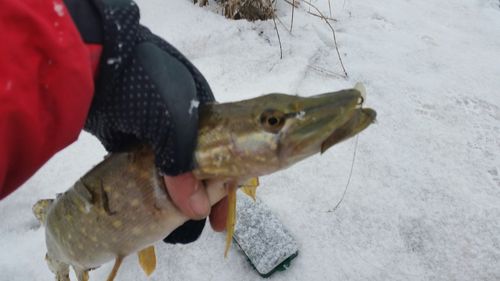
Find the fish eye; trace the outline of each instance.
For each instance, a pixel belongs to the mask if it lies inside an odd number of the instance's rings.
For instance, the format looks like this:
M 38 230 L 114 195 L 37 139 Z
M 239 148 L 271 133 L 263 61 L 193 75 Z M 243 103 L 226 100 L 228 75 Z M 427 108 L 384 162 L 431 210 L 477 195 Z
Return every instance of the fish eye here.
M 267 131 L 273 133 L 278 133 L 281 129 L 285 123 L 285 114 L 281 111 L 272 109 L 268 109 L 263 112 L 260 117 L 260 122 L 263 128 Z

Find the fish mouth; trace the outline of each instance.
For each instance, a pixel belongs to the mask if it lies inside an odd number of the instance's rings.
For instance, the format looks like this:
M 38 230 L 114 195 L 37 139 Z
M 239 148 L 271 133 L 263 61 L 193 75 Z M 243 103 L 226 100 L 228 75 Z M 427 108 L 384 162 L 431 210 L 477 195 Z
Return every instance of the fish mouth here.
M 362 131 L 366 128 L 371 124 L 375 122 L 376 118 L 376 111 L 370 108 L 357 108 L 353 113 L 351 118 L 341 126 L 333 131 L 330 136 L 321 143 L 320 153 L 324 153 L 328 149 L 334 145 L 355 135 Z
M 302 113 L 298 117 L 292 118 L 286 126 L 284 127 L 280 136 L 280 153 L 279 157 L 284 165 L 290 165 L 299 161 L 318 152 L 323 153 L 332 146 L 357 134 L 362 131 L 375 121 L 376 113 L 373 109 L 361 107 L 365 100 L 365 95 L 364 88 L 361 89 L 356 88 L 335 92 L 327 93 L 298 100 L 294 103 L 299 110 L 295 110 Z

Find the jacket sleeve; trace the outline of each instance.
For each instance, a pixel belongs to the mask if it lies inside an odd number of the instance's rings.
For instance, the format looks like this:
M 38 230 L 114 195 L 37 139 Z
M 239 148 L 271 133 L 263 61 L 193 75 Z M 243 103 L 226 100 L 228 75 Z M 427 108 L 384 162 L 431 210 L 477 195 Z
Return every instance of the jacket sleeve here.
M 54 154 L 76 140 L 83 126 L 92 100 L 94 84 L 92 70 L 97 64 L 91 62 L 98 60 L 95 55 L 99 48 L 88 47 L 84 44 L 65 7 L 61 0 L 0 0 L 0 33 L 2 37 L 0 44 L 0 199 L 5 197 L 24 182 Z M 94 53 L 94 60 L 90 59 Z

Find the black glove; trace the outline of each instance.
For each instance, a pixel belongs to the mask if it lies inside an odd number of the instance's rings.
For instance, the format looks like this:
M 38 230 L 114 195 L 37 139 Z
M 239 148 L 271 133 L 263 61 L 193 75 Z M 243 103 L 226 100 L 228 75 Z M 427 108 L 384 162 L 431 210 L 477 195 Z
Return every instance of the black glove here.
M 103 48 L 95 89 L 95 94 L 85 126 L 86 130 L 95 135 L 103 144 L 107 150 L 113 152 L 124 151 L 139 143 L 148 143 L 155 151 L 155 162 L 161 173 L 168 175 L 177 175 L 194 169 L 193 154 L 196 144 L 198 120 L 198 105 L 215 100 L 210 87 L 199 71 L 175 48 L 139 24 L 139 10 L 136 4 L 129 0 L 65 0 L 66 5 L 85 42 L 102 44 Z M 164 240 L 172 243 L 181 242 L 186 243 L 196 240 L 204 226 L 205 220 L 189 222 L 177 229 Z

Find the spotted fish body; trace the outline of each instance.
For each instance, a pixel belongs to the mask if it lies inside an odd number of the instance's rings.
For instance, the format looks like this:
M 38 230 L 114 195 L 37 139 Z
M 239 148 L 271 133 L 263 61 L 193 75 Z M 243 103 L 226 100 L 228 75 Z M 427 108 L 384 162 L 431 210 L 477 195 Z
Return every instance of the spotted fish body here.
M 48 252 L 57 260 L 70 261 L 72 265 L 83 269 L 94 268 L 119 256 L 124 256 L 137 251 L 163 238 L 177 226 L 183 223 L 187 218 L 173 206 L 164 187 L 162 180 L 155 169 L 152 151 L 146 148 L 127 153 L 121 153 L 113 154 L 102 162 L 79 180 L 74 186 L 59 197 L 47 213 L 46 230 Z
M 112 154 L 76 182 L 74 186 L 62 194 L 52 203 L 42 200 L 34 206 L 46 205 L 46 209 L 42 207 L 35 211 L 38 217 L 45 215 L 41 220 L 45 222 L 47 253 L 47 258 L 50 267 L 61 268 L 71 264 L 80 280 L 86 280 L 86 272 L 112 260 L 137 252 L 162 239 L 189 219 L 174 206 L 167 193 L 163 181 L 154 164 L 154 156 L 152 150 L 147 147 L 141 147 L 130 152 Z M 226 193 L 224 185 L 214 180 L 207 184 L 210 188 L 209 199 L 213 204 L 221 199 Z M 53 270 L 57 280 L 68 280 L 67 270 Z
M 79 281 L 87 280 L 89 270 L 115 259 L 115 266 L 108 280 L 112 280 L 123 258 L 147 248 L 163 238 L 189 219 L 175 207 L 166 191 L 163 181 L 154 164 L 154 155 L 150 148 L 143 146 L 124 153 L 113 153 L 86 174 L 69 189 L 54 200 L 40 200 L 34 207 L 34 214 L 45 224 L 48 266 L 56 275 L 56 280 L 69 281 L 68 269 L 71 264 Z M 332 145 L 359 132 L 372 123 L 376 115 L 373 110 L 362 108 L 363 90 L 351 89 L 304 98 L 280 94 L 273 94 L 239 102 L 207 105 L 200 108 L 200 121 L 195 159 L 196 168 L 193 172 L 198 179 L 206 181 L 210 204 L 215 204 L 229 192 L 231 199 L 237 187 L 247 184 L 253 178 L 283 169 L 315 153 L 322 152 Z M 235 221 L 228 221 L 228 225 L 231 229 Z

